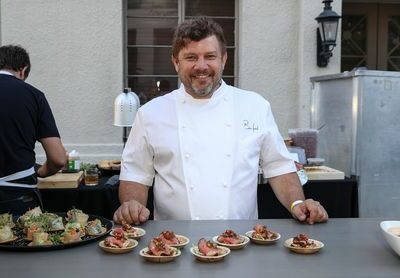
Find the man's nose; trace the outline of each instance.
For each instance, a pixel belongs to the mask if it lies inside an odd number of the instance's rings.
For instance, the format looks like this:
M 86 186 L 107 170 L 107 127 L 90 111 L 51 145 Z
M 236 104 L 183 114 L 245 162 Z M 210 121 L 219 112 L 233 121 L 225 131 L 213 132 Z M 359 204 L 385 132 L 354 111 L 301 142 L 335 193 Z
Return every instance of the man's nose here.
M 208 64 L 206 59 L 203 57 L 198 57 L 198 58 L 195 64 L 195 68 L 197 69 L 201 69 L 208 68 Z

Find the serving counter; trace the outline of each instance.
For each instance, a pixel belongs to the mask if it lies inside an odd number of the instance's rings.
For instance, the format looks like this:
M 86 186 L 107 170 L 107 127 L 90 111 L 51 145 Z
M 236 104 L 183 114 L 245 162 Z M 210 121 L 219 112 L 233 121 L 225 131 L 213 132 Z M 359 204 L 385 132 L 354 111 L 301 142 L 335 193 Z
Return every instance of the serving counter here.
M 96 243 L 68 249 L 40 252 L 22 252 L 0 251 L 1 277 L 28 277 L 32 278 L 47 277 L 94 277 L 98 278 L 107 277 L 138 277 L 142 278 L 153 277 L 174 277 L 178 278 L 211 277 L 308 277 L 334 277 L 338 278 L 345 277 L 399 277 L 400 269 L 400 258 L 390 248 L 386 243 L 378 225 L 382 219 L 345 218 L 347 219 L 330 219 L 328 223 L 312 225 L 301 224 L 291 219 L 285 219 L 234 221 L 150 221 L 142 226 L 148 233 L 139 241 L 139 245 L 130 253 L 116 255 L 103 252 Z M 280 233 L 282 237 L 275 245 L 256 245 L 251 243 L 242 250 L 232 251 L 223 261 L 214 263 L 199 263 L 190 252 L 190 246 L 195 243 L 202 237 L 210 238 L 221 233 L 226 229 L 232 229 L 241 234 L 251 229 L 257 223 L 265 224 L 271 229 Z M 191 242 L 182 251 L 182 255 L 172 262 L 163 264 L 148 263 L 139 256 L 139 250 L 145 247 L 150 239 L 166 229 L 173 229 L 176 233 L 189 237 Z M 286 249 L 283 245 L 284 240 L 294 236 L 299 233 L 306 233 L 312 238 L 323 242 L 326 246 L 316 254 L 304 255 L 293 253 Z

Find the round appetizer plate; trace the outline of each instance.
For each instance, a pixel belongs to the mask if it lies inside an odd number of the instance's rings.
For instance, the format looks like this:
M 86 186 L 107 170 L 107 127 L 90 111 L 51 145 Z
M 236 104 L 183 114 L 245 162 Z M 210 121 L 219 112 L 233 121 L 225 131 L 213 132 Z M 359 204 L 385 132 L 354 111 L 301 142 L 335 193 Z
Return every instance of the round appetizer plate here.
M 214 236 L 212 239 L 213 241 L 219 245 L 226 247 L 232 250 L 235 250 L 244 248 L 249 242 L 250 241 L 248 237 L 247 236 L 239 235 L 239 237 L 243 239 L 243 242 L 238 244 L 232 244 L 222 243 L 218 241 L 218 237 L 220 236 Z
M 130 233 L 126 233 L 128 237 L 129 238 L 138 240 L 139 239 L 145 235 L 146 233 L 146 231 L 144 229 L 136 227 L 132 227 L 137 230 L 134 234 Z M 111 235 L 113 236 L 113 230 L 115 229 L 113 229 L 110 234 Z
M 314 247 L 305 247 L 307 248 L 301 247 L 297 247 L 291 246 L 292 242 L 293 242 L 293 238 L 289 238 L 284 242 L 284 246 L 288 248 L 290 251 L 301 254 L 312 254 L 317 252 L 323 248 L 324 246 L 324 244 L 320 241 L 312 239 L 308 239 L 314 242 L 316 246 Z
M 3 244 L 12 242 L 18 239 L 18 237 L 17 236 L 13 236 L 12 238 L 6 240 L 0 241 L 0 244 Z
M 178 248 L 181 248 L 185 246 L 190 242 L 189 238 L 186 237 L 182 235 L 176 235 L 177 239 L 178 237 L 179 243 L 180 244 L 170 244 L 170 246 Z
M 178 249 L 174 247 L 169 247 L 173 249 L 173 255 L 169 256 L 156 256 L 148 254 L 149 250 L 149 248 L 148 247 L 141 249 L 139 254 L 146 260 L 150 262 L 159 263 L 165 263 L 170 262 L 174 260 L 179 256 L 181 255 L 181 251 Z
M 106 252 L 107 252 L 115 254 L 127 253 L 132 251 L 138 244 L 138 243 L 136 240 L 132 239 L 128 239 L 129 241 L 129 243 L 128 247 L 124 248 L 109 247 L 104 245 L 104 240 L 100 241 L 98 245 L 99 245 L 100 248 Z
M 248 238 L 250 238 L 251 241 L 256 244 L 264 245 L 268 245 L 273 244 L 278 241 L 281 237 L 282 236 L 278 233 L 276 232 L 272 232 L 277 236 L 273 239 L 263 239 L 253 238 L 252 235 L 254 231 L 255 230 L 252 230 L 245 233 Z
M 204 262 L 215 262 L 223 260 L 231 251 L 229 248 L 222 246 L 217 247 L 224 250 L 224 254 L 216 256 L 206 256 L 201 253 L 200 252 L 197 245 L 196 246 L 192 246 L 190 250 L 192 254 L 196 257 L 197 260 Z

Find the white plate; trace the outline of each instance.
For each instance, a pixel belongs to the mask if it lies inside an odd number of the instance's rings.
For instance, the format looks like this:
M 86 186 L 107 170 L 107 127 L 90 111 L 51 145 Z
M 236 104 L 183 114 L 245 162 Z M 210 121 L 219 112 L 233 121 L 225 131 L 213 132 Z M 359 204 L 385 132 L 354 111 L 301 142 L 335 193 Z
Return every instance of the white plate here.
M 219 249 L 223 249 L 225 253 L 221 255 L 215 256 L 206 256 L 200 253 L 200 252 L 197 245 L 196 246 L 192 246 L 190 250 L 192 254 L 196 257 L 197 260 L 204 262 L 215 262 L 223 260 L 231 251 L 229 248 L 222 246 L 218 246 Z
M 132 234 L 125 232 L 125 233 L 128 237 L 129 238 L 138 240 L 139 239 L 145 235 L 146 233 L 146 231 L 144 229 L 136 227 L 132 227 L 138 231 L 134 234 Z M 111 234 L 113 237 L 113 233 L 114 229 L 110 232 L 110 236 Z
M 148 247 L 141 249 L 139 254 L 145 259 L 148 261 L 158 263 L 164 263 L 172 261 L 176 258 L 181 255 L 181 251 L 178 249 L 174 247 L 169 247 L 173 249 L 174 254 L 170 256 L 156 256 L 148 254 L 149 250 L 149 248 Z
M 104 245 L 104 240 L 99 242 L 98 246 L 106 252 L 117 254 L 125 253 L 130 252 L 138 245 L 138 242 L 136 240 L 132 239 L 128 239 L 130 243 L 129 243 L 128 247 L 124 248 L 109 247 Z
M 264 245 L 269 245 L 274 243 L 278 241 L 281 237 L 281 235 L 280 234 L 276 232 L 271 232 L 274 233 L 276 236 L 276 238 L 272 239 L 263 239 L 253 238 L 252 235 L 254 231 L 255 230 L 252 230 L 245 233 L 248 238 L 254 243 Z
M 400 255 L 400 237 L 396 235 L 396 231 L 393 229 L 400 226 L 400 221 L 383 221 L 380 223 L 380 227 L 386 240 L 393 250 L 399 255 Z
M 246 236 L 240 235 L 238 236 L 244 240 L 242 243 L 236 244 L 232 244 L 222 243 L 218 241 L 218 237 L 220 236 L 214 236 L 212 239 L 213 241 L 219 245 L 226 247 L 232 250 L 240 249 L 245 247 L 249 242 L 250 241 L 248 237 Z
M 301 247 L 297 247 L 291 246 L 292 242 L 293 242 L 293 238 L 289 238 L 284 242 L 284 246 L 288 248 L 290 251 L 301 254 L 312 254 L 317 252 L 321 250 L 324 246 L 325 245 L 321 242 L 314 239 L 308 239 L 314 242 L 316 246 L 314 247 L 305 247 L 307 248 Z

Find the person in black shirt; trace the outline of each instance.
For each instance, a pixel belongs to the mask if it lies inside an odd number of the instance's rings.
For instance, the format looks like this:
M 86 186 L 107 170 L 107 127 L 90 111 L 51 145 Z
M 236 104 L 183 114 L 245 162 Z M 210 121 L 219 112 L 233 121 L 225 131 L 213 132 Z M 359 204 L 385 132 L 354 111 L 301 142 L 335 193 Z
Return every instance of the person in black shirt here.
M 40 195 L 36 186 L 38 177 L 46 177 L 54 174 L 62 168 L 66 161 L 66 153 L 61 141 L 59 133 L 50 107 L 43 93 L 32 86 L 24 82 L 28 76 L 31 68 L 29 55 L 25 49 L 19 46 L 12 45 L 0 46 L 0 213 L 22 214 L 27 210 L 41 204 Z M 34 150 L 36 141 L 41 143 L 46 154 L 46 161 L 42 166 L 35 168 L 35 154 Z

